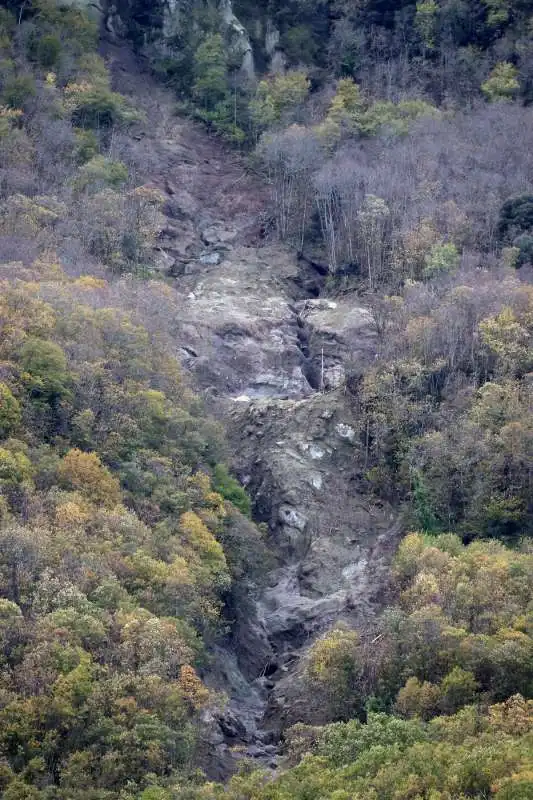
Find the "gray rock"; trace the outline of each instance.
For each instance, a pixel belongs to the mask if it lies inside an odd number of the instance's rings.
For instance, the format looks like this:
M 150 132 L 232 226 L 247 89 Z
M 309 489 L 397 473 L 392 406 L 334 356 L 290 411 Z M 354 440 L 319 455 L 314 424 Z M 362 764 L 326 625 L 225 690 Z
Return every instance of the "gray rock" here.
M 220 253 L 216 252 L 205 252 L 200 255 L 199 260 L 201 264 L 206 265 L 217 265 L 220 263 L 221 259 Z
M 324 370 L 324 389 L 328 390 L 337 388 L 345 382 L 346 376 L 345 369 L 342 364 L 336 364 L 336 365 L 329 367 Z
M 307 523 L 307 519 L 304 514 L 301 513 L 292 507 L 283 504 L 279 509 L 278 515 L 280 520 L 283 524 L 296 529 L 301 532 L 303 532 Z
M 227 245 L 235 241 L 239 232 L 234 228 L 227 228 L 221 225 L 212 225 L 204 230 L 202 233 L 202 239 L 206 245 L 221 245 L 219 244 Z
M 351 442 L 355 440 L 356 430 L 351 426 L 341 422 L 335 426 L 335 430 L 339 437 L 344 440 Z
M 218 722 L 219 726 L 224 736 L 233 739 L 245 740 L 247 735 L 247 731 L 245 726 L 231 710 L 228 709 L 219 717 Z
M 229 429 L 237 472 L 249 476 L 248 489 L 255 501 L 257 514 L 269 524 L 270 540 L 278 555 L 281 566 L 270 575 L 268 586 L 257 597 L 257 610 L 268 638 L 276 644 L 276 657 L 290 649 L 291 656 L 271 678 L 276 685 L 270 692 L 264 726 L 275 729 L 301 720 L 314 724 L 320 722 L 319 711 L 302 708 L 298 695 L 299 689 L 298 670 L 307 647 L 320 634 L 340 620 L 354 626 L 368 625 L 379 605 L 382 588 L 386 585 L 388 564 L 401 530 L 397 517 L 386 503 L 374 504 L 354 478 L 360 454 L 356 434 L 358 424 L 351 396 L 342 389 L 325 395 L 317 394 L 302 400 L 258 400 L 234 406 Z M 241 435 L 249 427 L 262 430 L 261 439 Z M 350 447 L 341 446 L 339 440 L 349 443 Z
M 153 266 L 156 271 L 168 274 L 172 271 L 176 260 L 162 248 L 156 248 L 153 253 Z
M 328 390 L 337 388 L 345 383 L 347 366 L 356 365 L 360 368 L 373 362 L 377 346 L 377 335 L 372 316 L 369 310 L 357 304 L 354 298 L 342 297 L 334 301 L 322 298 L 307 300 L 301 306 L 300 317 L 310 353 L 311 367 L 314 373 L 317 387 Z
M 170 184 L 167 179 L 167 187 L 172 186 L 172 196 L 166 202 L 164 206 L 164 213 L 169 217 L 173 219 L 184 219 L 194 217 L 198 211 L 198 204 L 194 197 L 187 191 L 183 189 L 177 189 L 174 184 Z
M 297 314 L 293 310 L 285 288 L 298 274 L 298 263 L 285 248 L 278 245 L 264 248 L 238 247 L 222 255 L 219 251 L 203 250 L 195 261 L 189 260 L 180 271 L 180 300 L 176 317 L 176 339 L 184 346 L 194 349 L 199 354 L 193 366 L 196 381 L 200 388 L 215 387 L 218 394 L 233 398 L 246 397 L 253 399 L 303 397 L 313 393 L 305 375 L 304 358 L 299 348 L 299 330 Z
M 241 72 L 248 80 L 253 81 L 255 77 L 255 68 L 252 44 L 248 33 L 235 14 L 231 0 L 220 0 L 220 7 L 223 19 L 226 26 L 230 41 L 231 50 L 233 54 L 241 59 Z

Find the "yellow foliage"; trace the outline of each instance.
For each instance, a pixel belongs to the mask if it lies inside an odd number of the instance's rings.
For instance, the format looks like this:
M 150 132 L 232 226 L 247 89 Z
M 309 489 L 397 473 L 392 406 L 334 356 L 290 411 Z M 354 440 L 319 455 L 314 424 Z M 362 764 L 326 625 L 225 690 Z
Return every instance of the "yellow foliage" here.
M 417 570 L 419 558 L 425 550 L 425 544 L 424 537 L 418 533 L 409 533 L 400 543 L 395 561 L 395 570 L 398 576 L 404 579 L 413 577 Z
M 398 693 L 395 705 L 397 712 L 402 716 L 407 718 L 418 717 L 425 719 L 430 717 L 435 713 L 440 696 L 440 691 L 438 686 L 427 681 L 421 682 L 415 677 L 410 677 Z
M 491 727 L 510 735 L 522 735 L 533 730 L 533 700 L 527 700 L 518 693 L 502 703 L 491 706 L 489 710 L 489 723 Z
M 435 575 L 428 572 L 419 572 L 408 590 L 402 593 L 401 598 L 402 604 L 413 610 L 417 608 L 423 608 L 437 601 L 439 597 L 439 583 Z
M 0 482 L 11 484 L 23 483 L 31 478 L 33 471 L 31 462 L 23 452 L 17 451 L 13 452 L 13 450 L 6 447 L 0 447 Z
M 143 205 L 147 205 L 159 207 L 165 202 L 165 198 L 162 192 L 155 187 L 148 185 L 142 185 L 137 187 L 130 192 L 130 196 L 135 198 Z
M 258 126 L 267 127 L 279 121 L 284 113 L 297 107 L 304 102 L 308 95 L 311 85 L 306 73 L 301 70 L 291 70 L 286 73 L 275 75 L 268 79 L 261 80 L 257 88 L 256 97 L 251 101 L 250 106 L 252 117 Z
M 185 553 L 191 563 L 191 568 L 207 569 L 208 573 L 217 584 L 224 585 L 229 582 L 229 575 L 226 560 L 222 546 L 215 538 L 204 523 L 196 513 L 190 511 L 184 513 L 180 518 L 180 530 L 183 536 L 184 548 Z
M 103 505 L 111 508 L 120 502 L 120 487 L 118 481 L 101 462 L 96 453 L 86 453 L 74 448 L 69 451 L 62 460 L 58 469 L 60 479 L 69 487 L 79 491 L 92 502 L 98 505 Z
M 503 101 L 511 100 L 518 92 L 520 85 L 517 77 L 518 73 L 516 68 L 511 62 L 498 62 L 493 69 L 485 82 L 481 85 L 481 89 L 490 102 Z
M 0 138 L 8 133 L 16 122 L 22 117 L 23 113 L 21 109 L 13 109 L 0 105 Z
M 145 674 L 155 674 L 168 675 L 177 674 L 178 668 L 189 661 L 192 656 L 191 648 L 183 641 L 175 624 L 172 620 L 162 619 L 151 614 L 143 609 L 139 609 L 132 613 L 119 616 L 122 627 L 121 634 L 122 652 L 128 661 L 135 662 L 140 666 Z
M 426 256 L 430 253 L 431 249 L 439 240 L 439 235 L 432 220 L 425 219 L 420 221 L 416 227 L 404 235 L 403 240 L 403 259 L 406 268 L 411 278 L 415 279 L 421 276 L 425 263 Z
M 94 86 L 91 82 L 84 80 L 76 82 L 72 82 L 67 85 L 64 90 L 64 105 L 67 110 L 71 111 L 75 109 L 81 97 L 88 94 L 94 90 Z
M 36 272 L 39 279 L 46 280 L 61 280 L 66 278 L 66 276 L 59 258 L 57 254 L 54 250 L 45 250 L 32 264 L 32 269 Z
M 180 673 L 178 682 L 179 688 L 185 700 L 191 705 L 194 710 L 198 710 L 206 706 L 210 699 L 210 695 L 209 691 L 199 678 L 192 666 L 185 664 L 180 669 Z
M 194 493 L 193 495 L 197 500 L 198 504 L 202 504 L 205 500 L 206 497 L 212 490 L 210 479 L 206 473 L 198 471 L 187 479 L 188 488 Z
M 185 558 L 181 556 L 176 556 L 168 567 L 168 570 L 166 574 L 166 584 L 169 586 L 190 586 L 194 585 L 194 578 L 191 573 L 189 567 Z
M 217 518 L 221 518 L 225 517 L 226 513 L 224 503 L 224 499 L 221 494 L 215 491 L 209 491 L 205 496 L 205 502 L 208 508 L 215 512 Z
M 56 507 L 55 516 L 56 523 L 59 527 L 67 529 L 83 525 L 88 519 L 90 515 L 88 509 L 81 503 L 74 500 L 67 500 Z
M 326 116 L 322 123 L 315 127 L 315 132 L 327 145 L 332 146 L 336 144 L 344 132 L 349 133 L 356 129 L 358 115 L 363 111 L 365 103 L 360 93 L 359 86 L 350 78 L 344 78 L 338 81 L 336 93 L 331 102 Z
M 335 628 L 315 643 L 310 650 L 306 670 L 308 677 L 321 683 L 328 683 L 335 679 L 335 672 L 343 672 L 346 664 L 355 661 L 356 650 L 359 642 L 358 634 L 354 631 L 344 630 L 340 628 Z
M 94 276 L 88 275 L 84 275 L 77 278 L 74 282 L 74 286 L 81 289 L 86 290 L 93 290 L 106 288 L 108 284 L 106 280 L 98 278 Z
M 147 584 L 155 584 L 163 585 L 169 574 L 169 566 L 164 562 L 152 557 L 142 549 L 138 549 L 132 556 L 125 559 L 125 563 L 133 569 L 137 577 Z

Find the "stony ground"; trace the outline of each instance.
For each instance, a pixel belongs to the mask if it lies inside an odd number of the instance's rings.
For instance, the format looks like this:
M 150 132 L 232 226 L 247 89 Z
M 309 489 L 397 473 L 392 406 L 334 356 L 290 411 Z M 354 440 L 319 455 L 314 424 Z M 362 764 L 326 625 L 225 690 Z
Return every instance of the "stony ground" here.
M 268 217 L 268 188 L 247 168 L 246 161 L 189 120 L 175 115 L 175 98 L 144 73 L 127 48 L 108 43 L 102 49 L 112 64 L 116 88 L 129 95 L 147 118 L 132 134 L 117 136 L 116 151 L 135 170 L 139 180 L 162 190 L 166 199 L 156 257 L 171 294 L 165 324 L 185 367 L 213 410 L 227 425 L 233 466 L 254 499 L 256 519 L 265 523 L 276 563 L 253 607 L 238 618 L 231 644 L 217 651 L 217 673 L 212 680 L 232 696 L 227 712 L 210 728 L 206 748 L 213 753 L 211 773 L 221 778 L 243 754 L 271 767 L 277 764 L 277 736 L 281 726 L 302 718 L 296 678 L 301 657 L 314 638 L 340 619 L 365 627 L 382 601 L 386 567 L 401 528 L 395 511 L 367 496 L 364 486 L 356 405 L 344 382 L 347 369 L 363 370 L 374 358 L 377 344 L 371 313 L 353 296 L 328 297 L 322 290 L 323 278 L 282 244 L 263 238 L 262 224 Z M 154 308 L 154 323 L 162 310 Z

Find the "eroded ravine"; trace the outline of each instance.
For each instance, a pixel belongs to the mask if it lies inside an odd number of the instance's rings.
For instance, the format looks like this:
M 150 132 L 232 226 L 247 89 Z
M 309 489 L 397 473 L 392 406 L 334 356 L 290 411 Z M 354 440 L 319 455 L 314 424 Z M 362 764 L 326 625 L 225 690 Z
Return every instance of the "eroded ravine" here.
M 364 478 L 357 456 L 359 447 L 357 405 L 343 383 L 347 370 L 362 370 L 374 359 L 376 336 L 370 313 L 353 297 L 329 298 L 319 295 L 325 277 L 279 242 L 262 240 L 262 221 L 268 200 L 267 187 L 247 171 L 245 162 L 188 120 L 174 115 L 174 98 L 144 73 L 127 47 L 104 42 L 103 53 L 110 60 L 116 88 L 131 96 L 136 107 L 144 111 L 147 121 L 131 134 L 117 137 L 113 147 L 142 181 L 159 189 L 165 197 L 156 256 L 162 273 L 171 277 L 174 340 L 181 360 L 214 414 L 224 421 L 230 443 L 232 466 L 253 498 L 256 521 L 265 523 L 275 564 L 247 609 L 236 609 L 232 638 L 214 653 L 216 667 L 208 680 L 231 697 L 224 713 L 206 725 L 206 761 L 211 777 L 224 778 L 243 755 L 275 769 L 280 729 L 300 718 L 297 676 L 302 654 L 314 638 L 337 621 L 368 626 L 384 583 L 385 568 L 400 528 L 392 507 L 370 500 L 363 489 Z

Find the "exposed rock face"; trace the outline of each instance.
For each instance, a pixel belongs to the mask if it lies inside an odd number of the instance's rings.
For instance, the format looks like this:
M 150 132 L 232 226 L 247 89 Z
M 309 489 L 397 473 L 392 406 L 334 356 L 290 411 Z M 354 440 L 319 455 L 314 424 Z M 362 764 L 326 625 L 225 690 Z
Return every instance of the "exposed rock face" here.
M 248 398 L 269 397 L 305 397 L 313 392 L 304 374 L 306 360 L 299 347 L 298 318 L 291 305 L 286 286 L 297 269 L 295 260 L 285 251 L 277 247 L 259 249 L 242 247 L 220 253 L 216 262 L 206 263 L 205 255 L 193 266 L 194 274 L 184 276 L 180 282 L 185 294 L 179 326 L 181 338 L 197 355 L 187 360 L 187 366 L 193 371 L 201 385 L 223 395 Z
M 247 79 L 252 80 L 255 78 L 255 68 L 253 50 L 248 32 L 236 16 L 235 16 L 231 0 L 220 0 L 220 10 L 230 38 L 230 46 L 234 54 L 238 55 L 241 60 L 241 70 Z
M 259 218 L 265 203 L 265 189 L 248 174 L 243 163 L 187 120 L 174 117 L 172 100 L 137 73 L 132 64 L 120 70 L 127 56 L 111 49 L 107 53 L 117 58 L 118 89 L 131 93 L 153 123 L 139 132 L 139 138 L 116 142 L 144 180 L 166 193 L 165 219 L 158 244 L 161 268 L 168 273 L 173 313 L 171 329 L 177 352 L 213 411 L 227 423 L 233 466 L 254 499 L 256 519 L 264 523 L 277 564 L 251 600 L 236 603 L 231 641 L 213 650 L 215 668 L 206 680 L 231 695 L 227 710 L 220 718 L 205 720 L 207 748 L 213 755 L 208 767 L 212 777 L 223 778 L 243 754 L 271 768 L 276 765 L 276 736 L 280 728 L 305 716 L 298 702 L 297 663 L 314 638 L 338 620 L 367 625 L 381 601 L 387 563 L 401 529 L 393 509 L 369 496 L 365 487 L 360 425 L 354 399 L 344 385 L 345 372 L 354 365 L 362 372 L 373 360 L 378 345 L 371 315 L 355 296 L 316 297 L 325 278 L 281 244 L 261 242 Z
M 333 298 L 310 299 L 300 303 L 300 316 L 311 359 L 310 366 L 315 386 L 321 389 L 333 389 L 343 384 L 346 376 L 346 366 L 364 368 L 372 359 L 376 350 L 376 332 L 370 311 L 357 303 L 354 298 L 339 297 Z
M 352 398 L 343 389 L 298 401 L 258 401 L 232 411 L 230 430 L 235 453 L 235 466 L 255 499 L 257 516 L 268 524 L 270 539 L 281 564 L 269 577 L 268 585 L 258 600 L 258 617 L 267 633 L 281 670 L 320 633 L 337 621 L 368 625 L 379 602 L 379 594 L 383 589 L 387 564 L 400 532 L 397 514 L 386 504 L 373 501 L 364 493 L 358 422 Z M 287 681 L 278 681 L 270 700 L 270 724 L 297 720 L 294 709 L 279 700 L 281 694 L 287 694 Z
M 173 42 L 183 31 L 184 22 L 191 13 L 190 6 L 182 0 L 160 0 L 132 3 L 128 0 L 101 0 L 100 5 L 89 0 L 67 0 L 68 3 L 77 4 L 89 10 L 91 14 L 103 20 L 108 34 L 118 40 L 132 29 L 132 23 L 138 29 L 142 20 L 144 39 L 166 54 L 172 52 Z M 218 7 L 223 25 L 221 32 L 225 34 L 229 52 L 233 60 L 240 61 L 242 77 L 252 81 L 255 77 L 255 69 L 253 48 L 248 32 L 234 13 L 232 0 L 218 0 Z

